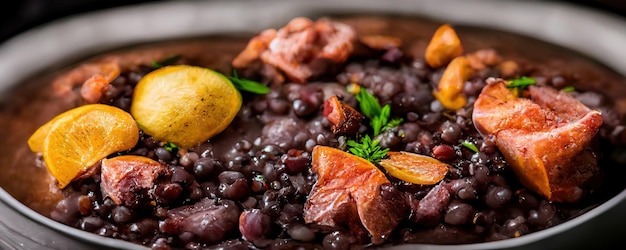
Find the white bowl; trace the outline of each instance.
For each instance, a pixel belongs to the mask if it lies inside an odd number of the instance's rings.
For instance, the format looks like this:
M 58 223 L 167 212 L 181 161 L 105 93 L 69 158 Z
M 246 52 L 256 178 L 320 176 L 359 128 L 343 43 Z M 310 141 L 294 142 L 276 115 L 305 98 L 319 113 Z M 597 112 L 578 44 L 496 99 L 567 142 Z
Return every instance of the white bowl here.
M 325 13 L 380 13 L 414 15 L 459 24 L 463 24 L 503 30 L 536 38 L 578 51 L 626 76 L 626 52 L 623 48 L 626 43 L 626 19 L 560 2 L 528 1 L 471 1 L 353 0 L 341 1 L 335 0 L 295 1 L 263 1 L 173 1 L 119 8 L 79 15 L 55 21 L 20 34 L 0 45 L 0 95 L 9 88 L 42 71 L 98 52 L 131 44 L 167 39 L 200 35 L 239 32 L 256 32 L 269 27 L 279 27 L 295 16 L 319 16 Z M 472 249 L 587 248 L 621 243 L 620 230 L 626 223 L 626 190 L 615 197 L 579 217 L 551 228 L 517 238 L 487 243 L 454 246 L 420 245 L 420 249 Z M 31 210 L 0 188 L 0 249 L 97 249 L 108 248 L 131 249 L 147 249 L 142 246 L 127 242 L 98 236 L 61 224 Z M 392 248 L 403 249 L 413 249 L 419 245 L 402 245 Z

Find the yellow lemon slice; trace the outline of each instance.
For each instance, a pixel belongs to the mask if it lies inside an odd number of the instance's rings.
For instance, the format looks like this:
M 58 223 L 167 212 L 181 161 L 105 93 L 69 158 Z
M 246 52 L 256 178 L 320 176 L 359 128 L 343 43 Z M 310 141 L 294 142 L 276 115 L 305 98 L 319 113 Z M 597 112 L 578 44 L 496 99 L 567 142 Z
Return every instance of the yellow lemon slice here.
M 161 67 L 149 73 L 139 81 L 134 91 L 131 107 L 131 113 L 141 128 L 147 134 L 153 136 L 156 140 L 170 142 L 182 148 L 189 148 L 207 140 L 223 131 L 232 121 L 242 106 L 242 98 L 240 93 L 226 77 L 212 70 L 206 68 L 184 65 Z

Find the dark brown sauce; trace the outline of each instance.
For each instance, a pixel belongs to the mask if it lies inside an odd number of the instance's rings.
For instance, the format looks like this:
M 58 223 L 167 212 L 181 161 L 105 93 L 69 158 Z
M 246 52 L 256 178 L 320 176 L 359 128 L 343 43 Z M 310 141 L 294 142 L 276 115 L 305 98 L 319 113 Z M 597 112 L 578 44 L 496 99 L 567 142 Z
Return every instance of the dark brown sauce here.
M 0 135 L 3 141 L 0 145 L 0 186 L 17 199 L 39 213 L 47 216 L 62 196 L 52 188 L 52 179 L 47 173 L 46 169 L 37 165 L 37 156 L 29 150 L 26 141 L 37 128 L 56 115 L 76 104 L 68 100 L 59 100 L 51 95 L 50 83 L 55 74 L 41 75 L 21 84 L 6 95 L 6 99 L 0 100 Z M 614 101 L 616 109 L 620 114 L 626 113 L 626 81 L 623 77 L 606 67 L 572 51 L 529 38 L 505 32 L 472 27 L 456 26 L 457 30 L 466 52 L 472 52 L 478 49 L 489 48 L 496 49 L 501 56 L 510 59 L 517 59 L 535 64 L 543 64 L 577 76 L 581 82 L 590 84 L 575 87 L 582 90 L 593 90 L 604 94 Z M 178 54 L 191 59 L 196 64 L 226 72 L 230 69 L 230 63 L 235 55 L 244 48 L 249 37 L 210 37 L 158 43 L 136 46 L 113 52 L 120 55 L 150 51 L 165 50 L 172 54 Z M 422 56 L 430 38 L 440 23 L 411 18 L 394 18 L 348 18 L 342 21 L 355 27 L 360 34 L 379 34 L 400 37 L 403 41 L 403 50 L 415 56 Z M 228 148 L 242 137 L 256 138 L 260 126 L 252 124 L 242 128 L 231 128 L 212 140 L 213 149 Z M 622 190 L 626 184 L 615 177 L 607 179 L 612 190 L 607 195 L 613 195 Z

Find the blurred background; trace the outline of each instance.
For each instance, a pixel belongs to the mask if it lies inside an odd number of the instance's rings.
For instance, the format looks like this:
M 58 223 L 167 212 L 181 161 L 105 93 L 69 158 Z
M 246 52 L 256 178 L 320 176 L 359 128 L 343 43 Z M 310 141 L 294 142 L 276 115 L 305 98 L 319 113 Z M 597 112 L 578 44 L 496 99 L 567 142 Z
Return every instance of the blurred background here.
M 3 1 L 0 5 L 0 43 L 13 36 L 23 31 L 46 22 L 74 14 L 127 5 L 150 2 L 169 1 L 167 0 L 68 0 L 18 0 L 16 1 Z M 620 0 L 571 0 L 565 2 L 570 2 L 591 8 L 602 10 L 613 14 L 620 15 L 626 18 L 626 1 Z

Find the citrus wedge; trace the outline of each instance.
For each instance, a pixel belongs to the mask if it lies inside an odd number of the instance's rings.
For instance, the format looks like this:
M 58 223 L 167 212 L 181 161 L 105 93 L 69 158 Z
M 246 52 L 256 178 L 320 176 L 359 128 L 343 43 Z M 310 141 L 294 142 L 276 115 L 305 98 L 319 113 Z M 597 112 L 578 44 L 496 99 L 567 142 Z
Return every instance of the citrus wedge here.
M 223 131 L 232 121 L 242 106 L 242 98 L 239 91 L 235 87 L 225 76 L 207 68 L 184 65 L 164 67 L 153 71 L 142 78 L 138 83 L 134 91 L 131 112 L 141 129 L 147 134 L 153 136 L 156 140 L 170 142 L 182 148 L 190 148 L 208 139 Z
M 448 165 L 428 156 L 415 154 L 407 152 L 388 152 L 387 154 L 389 158 L 381 160 L 380 164 L 390 175 L 402 180 L 408 182 L 420 185 L 430 185 L 435 184 L 442 180 L 446 175 L 448 171 Z
M 139 130 L 135 121 L 129 113 L 112 106 L 100 104 L 90 104 L 67 111 L 57 116 L 37 130 L 28 140 L 29 147 L 35 152 L 41 152 L 50 174 L 56 178 L 59 187 L 63 188 L 74 179 L 89 171 L 98 161 L 113 153 L 130 149 L 136 145 L 139 135 Z

